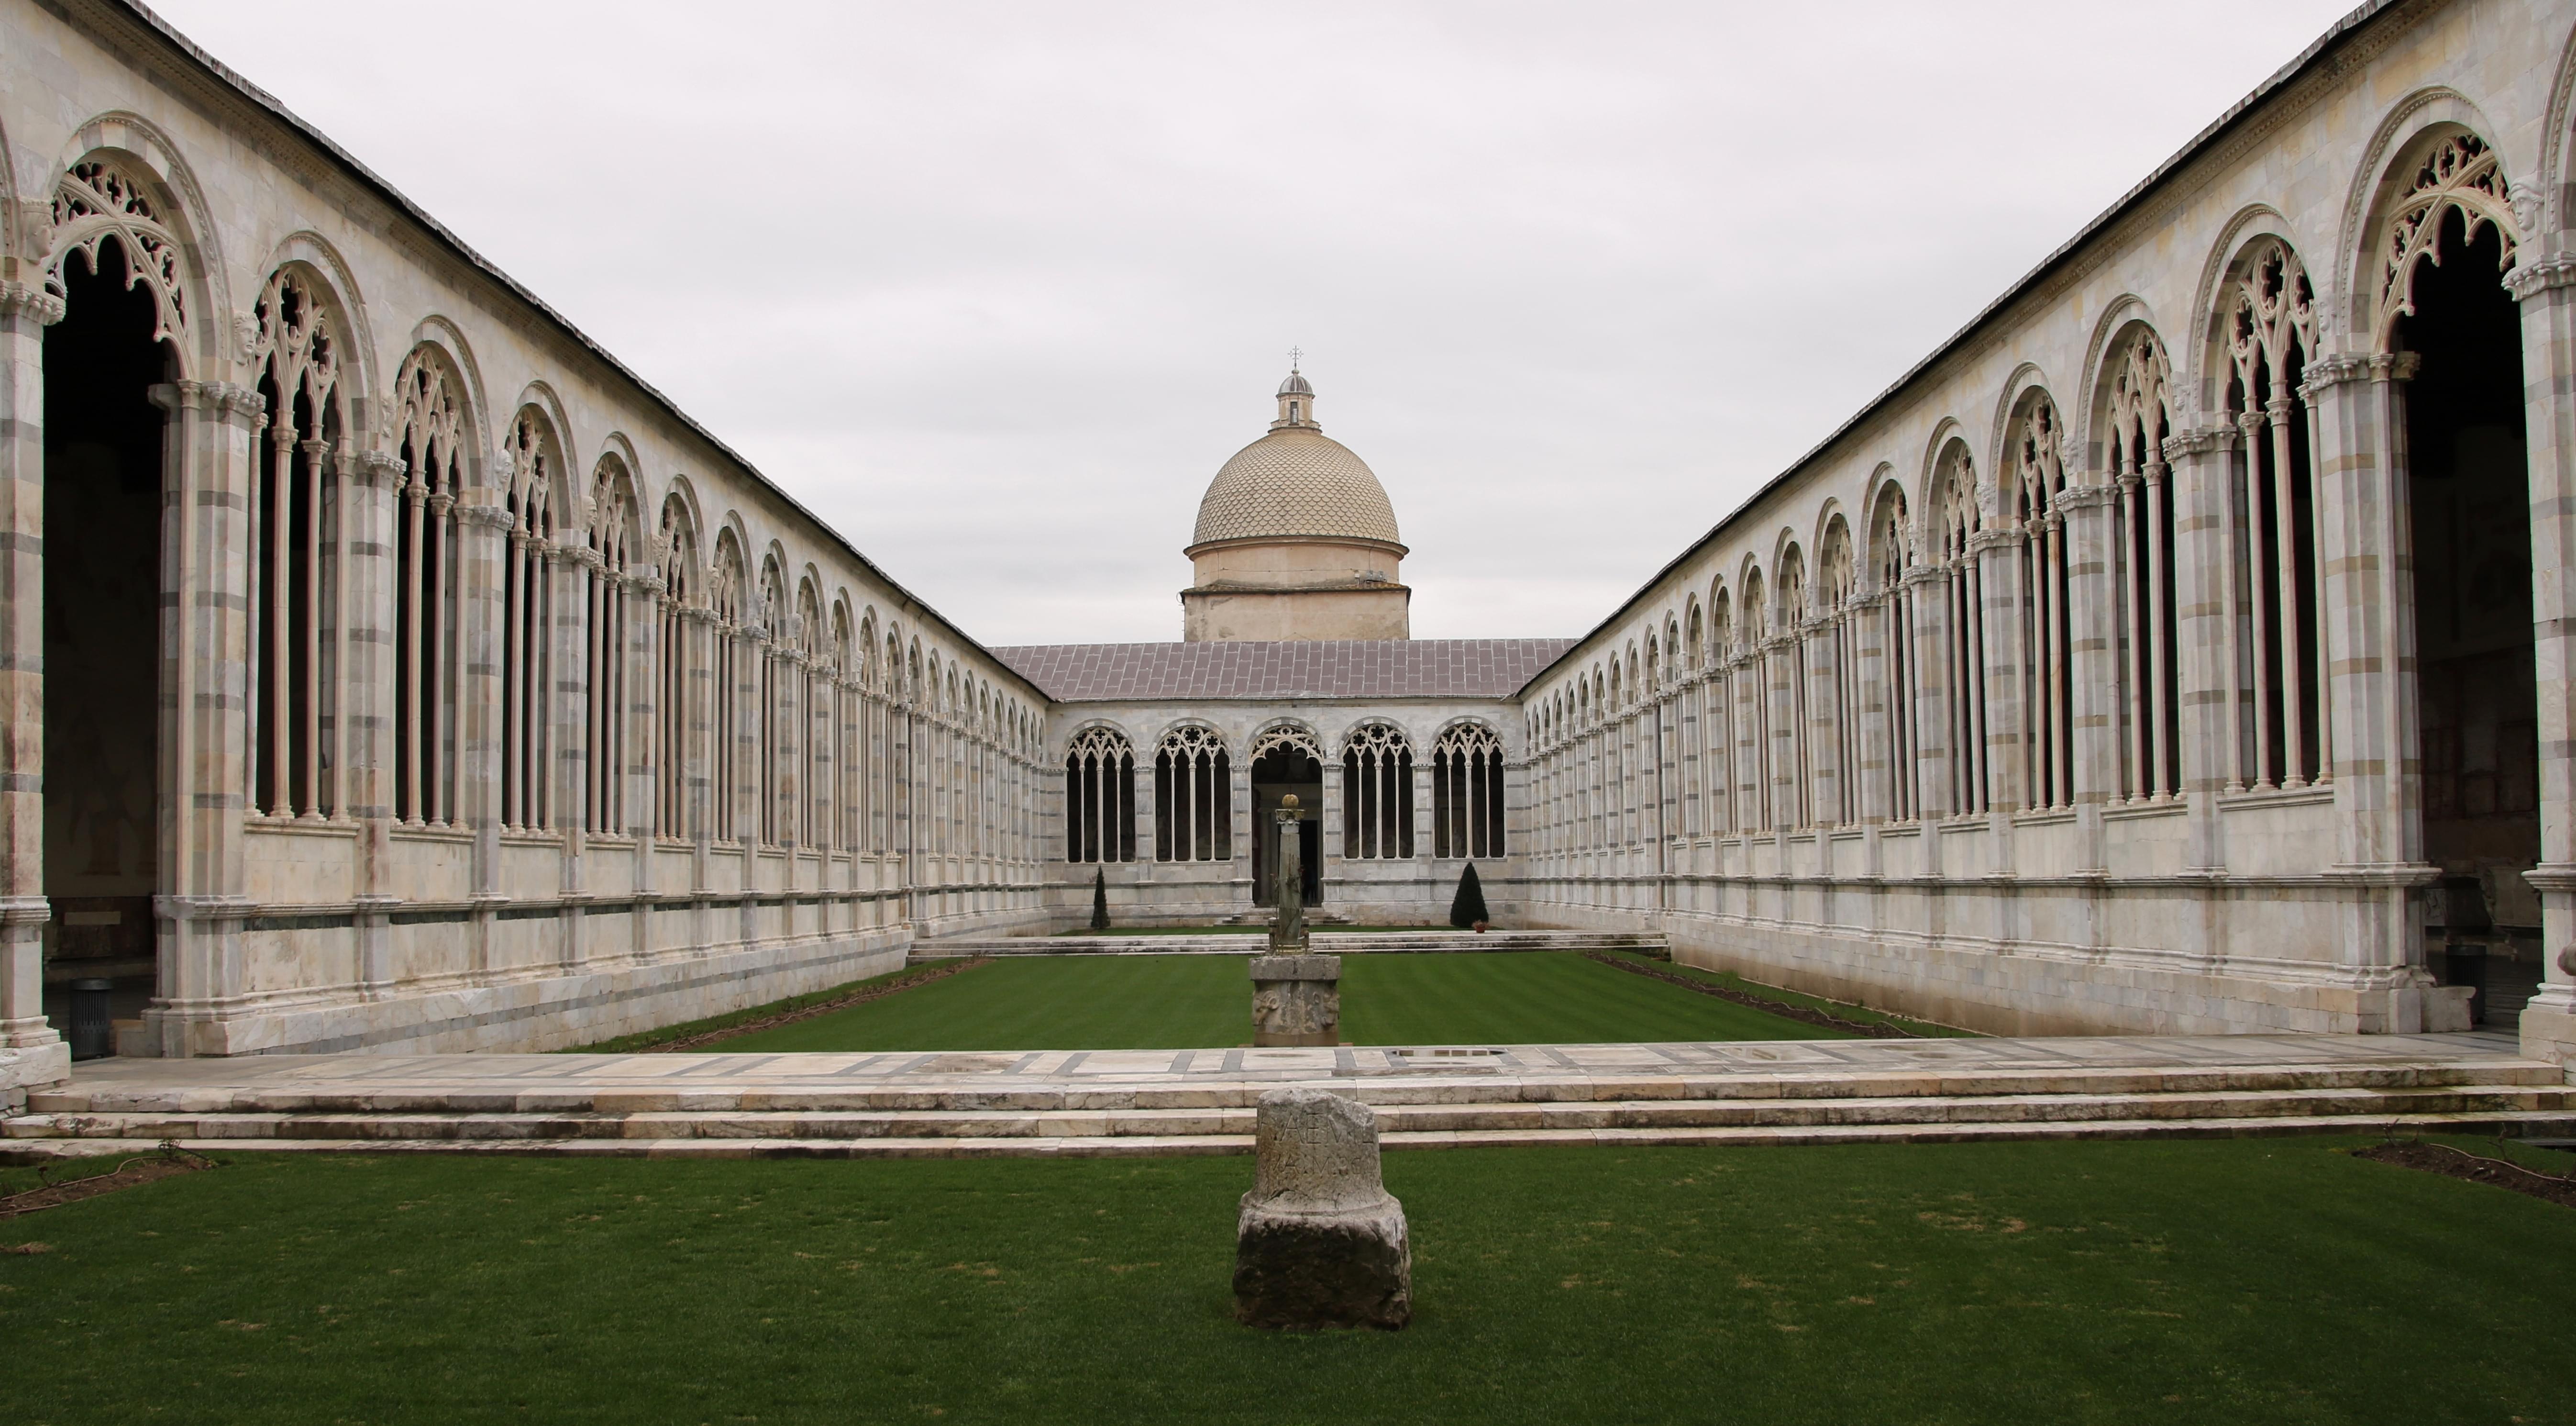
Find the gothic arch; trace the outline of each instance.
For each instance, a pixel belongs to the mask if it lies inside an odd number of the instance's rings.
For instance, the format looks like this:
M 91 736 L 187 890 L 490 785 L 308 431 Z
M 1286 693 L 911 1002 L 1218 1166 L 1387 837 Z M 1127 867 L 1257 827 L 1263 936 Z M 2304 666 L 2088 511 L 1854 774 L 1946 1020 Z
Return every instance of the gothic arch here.
M 1989 429 L 1993 443 L 1988 452 L 1987 469 L 2001 471 L 2007 466 L 2007 450 L 2015 441 L 2014 423 L 2026 412 L 2035 391 L 2044 402 L 2051 384 L 2037 364 L 2025 361 L 2017 366 L 2000 389 Z
M 539 418 L 549 457 L 547 474 L 552 484 L 546 493 L 558 521 L 569 526 L 581 519 L 578 503 L 584 493 L 575 485 L 572 470 L 573 434 L 560 399 L 547 383 L 535 379 L 524 385 L 513 404 L 514 422 L 533 412 Z
M 628 478 L 628 491 L 635 509 L 649 508 L 643 503 L 646 491 L 643 465 L 631 440 L 621 431 L 612 430 L 601 441 L 599 463 L 615 458 L 622 466 Z
M 1911 562 L 1912 534 L 1906 525 L 1908 506 L 1905 491 L 1891 464 L 1882 462 L 1870 477 L 1863 507 L 1869 515 L 1858 554 L 1864 565 L 1863 586 L 1872 590 L 1883 590 L 1893 583 L 1892 576 Z
M 385 388 L 376 374 L 378 347 L 372 332 L 365 298 L 350 265 L 328 239 L 308 229 L 291 234 L 277 244 L 263 270 L 269 274 L 262 291 L 274 286 L 278 273 L 299 269 L 307 282 L 316 285 L 316 295 L 340 325 L 344 342 L 343 365 L 351 383 L 352 414 L 360 429 L 372 429 L 373 393 Z
M 1936 425 L 1924 451 L 1921 468 L 1921 487 L 1928 495 L 1936 489 L 1943 462 L 1951 457 L 1955 446 L 1957 454 L 1966 455 L 1974 449 L 1967 438 L 1966 427 L 1955 418 L 1945 417 Z M 1972 501 L 1982 498 L 1983 491 L 1972 486 L 1969 494 Z M 1971 457 L 1967 464 L 1973 473 L 1976 465 Z
M 2176 363 L 2173 382 L 2176 429 L 2189 429 L 2216 407 L 2225 364 L 2220 353 L 2235 274 L 2240 272 L 2252 246 L 2261 238 L 2269 236 L 2299 254 L 2323 250 L 2294 229 L 2284 213 L 2269 204 L 2254 203 L 2241 208 L 2223 225 L 2208 250 L 2197 282 L 2188 325 L 2178 330 L 2182 348 L 2171 353 Z M 2120 303 L 2104 312 L 2086 370 L 2101 371 L 2113 336 L 2133 319 L 2163 330 L 2141 301 L 2133 318 Z
M 1955 433 L 1945 445 L 1938 447 L 1927 473 L 1925 509 L 1922 517 L 1927 527 L 1925 544 L 1937 550 L 1942 560 L 1954 560 L 1965 556 L 1967 538 L 1983 527 L 1983 491 L 1966 441 Z
M 2437 86 L 2416 91 L 2394 104 L 2377 129 L 2351 179 L 2337 241 L 2335 272 L 2341 290 L 2323 323 L 2339 327 L 2328 340 L 2357 350 L 2384 351 L 2398 313 L 2388 300 L 2392 263 L 2401 263 L 2408 276 L 2422 249 L 2391 246 L 2390 220 L 2430 212 L 2422 227 L 2438 235 L 2441 214 L 2453 199 L 2476 209 L 2471 238 L 2486 221 L 2499 225 L 2507 267 L 2513 265 L 2524 229 L 2513 208 L 2537 214 L 2538 195 L 2527 187 L 2515 190 L 2494 136 L 2501 132 L 2470 100 L 2451 89 Z M 2419 182 L 2427 160 L 2462 136 L 2472 139 L 2488 162 L 2473 172 L 2453 171 L 2427 209 Z M 2456 182 L 2464 177 L 2473 187 L 2464 191 Z M 2480 186 L 2491 173 L 2492 187 Z
M 87 162 L 116 163 L 142 182 L 160 225 L 170 235 L 177 265 L 171 275 L 181 294 L 195 306 L 171 343 L 182 378 L 221 371 L 237 347 L 247 355 L 251 334 L 237 330 L 227 268 L 220 247 L 220 231 L 191 168 L 157 127 L 138 115 L 115 110 L 91 118 L 73 132 L 43 180 L 53 207 L 45 233 L 18 235 L 30 249 L 40 237 L 46 250 L 38 255 L 47 287 L 59 294 L 58 265 L 80 239 L 61 213 L 63 180 Z M 23 221 L 24 206 L 13 205 L 13 221 Z
M 1849 522 L 1837 508 L 1831 514 L 1817 545 L 1818 554 L 1815 573 L 1817 613 L 1830 613 L 1839 609 L 1859 591 L 1859 574 Z
M 705 553 L 704 534 L 708 527 L 703 503 L 693 481 L 684 474 L 675 471 L 669 477 L 664 490 L 662 504 L 666 510 L 674 501 L 684 510 L 689 529 L 698 536 L 701 553 Z
M 2569 39 L 2563 47 L 2544 112 L 2542 148 L 2536 173 L 2539 181 L 2536 196 L 2546 208 L 2525 226 L 2532 233 L 2559 233 L 2576 224 L 2576 213 L 2567 202 L 2564 186 L 2570 178 L 2567 167 L 2571 124 L 2576 126 L 2576 28 L 2571 28 Z
M 490 478 L 484 454 L 491 449 L 490 412 L 479 367 L 461 329 L 449 319 L 433 313 L 416 324 L 411 333 L 411 355 L 428 348 L 436 351 L 454 368 L 466 411 L 468 459 L 472 482 L 479 488 Z M 395 414 L 388 406 L 387 417 Z

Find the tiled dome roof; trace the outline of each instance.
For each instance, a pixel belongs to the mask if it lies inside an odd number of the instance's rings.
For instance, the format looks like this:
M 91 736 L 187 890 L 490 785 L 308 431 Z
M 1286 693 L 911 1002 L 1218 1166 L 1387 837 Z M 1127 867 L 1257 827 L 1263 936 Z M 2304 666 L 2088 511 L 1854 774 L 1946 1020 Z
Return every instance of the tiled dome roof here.
M 1240 450 L 1219 470 L 1202 500 L 1193 545 L 1225 540 L 1279 536 L 1335 536 L 1401 544 L 1389 497 L 1369 467 L 1349 449 L 1310 426 L 1278 428 Z

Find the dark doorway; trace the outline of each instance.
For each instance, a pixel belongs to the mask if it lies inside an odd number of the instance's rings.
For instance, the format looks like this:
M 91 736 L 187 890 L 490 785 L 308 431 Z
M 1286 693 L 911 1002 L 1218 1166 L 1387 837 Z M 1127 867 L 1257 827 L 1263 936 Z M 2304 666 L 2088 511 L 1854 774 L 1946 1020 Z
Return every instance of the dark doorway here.
M 1273 819 L 1285 796 L 1295 794 L 1300 806 L 1301 858 L 1305 905 L 1313 906 L 1322 904 L 1321 804 L 1323 788 L 1321 760 L 1296 747 L 1276 747 L 1254 758 L 1250 772 L 1253 810 L 1254 904 L 1273 905 L 1278 862 Z
M 69 1036 L 74 983 L 108 982 L 110 1019 L 136 1021 L 156 989 L 153 897 L 158 875 L 159 582 L 165 417 L 147 392 L 168 377 L 167 353 L 156 340 L 155 300 L 148 286 L 128 286 L 123 249 L 112 237 L 98 249 L 97 272 L 76 252 L 65 261 L 66 313 L 44 336 L 44 891 L 51 905 L 45 981 L 47 1019 Z
M 2442 881 L 2422 898 L 2428 967 L 2443 984 L 2472 986 L 2475 1018 L 2488 1026 L 2511 1027 L 2541 979 L 2540 898 L 2521 874 L 2535 867 L 2541 850 L 2532 600 L 2532 557 L 2519 314 L 2500 282 L 2500 238 L 2491 225 L 2470 243 L 2457 210 L 2444 215 L 2439 265 L 2419 265 L 2413 277 L 2414 314 L 2400 320 L 2397 344 L 2422 358 L 2407 391 L 2425 858 L 2441 867 Z

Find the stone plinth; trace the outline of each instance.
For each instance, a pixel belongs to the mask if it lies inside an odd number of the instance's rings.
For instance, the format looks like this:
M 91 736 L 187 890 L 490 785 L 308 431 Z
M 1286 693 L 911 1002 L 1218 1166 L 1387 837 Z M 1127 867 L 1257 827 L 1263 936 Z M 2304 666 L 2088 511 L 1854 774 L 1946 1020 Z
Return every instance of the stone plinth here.
M 1339 1044 L 1339 1009 L 1338 986 L 1340 957 L 1336 955 L 1303 954 L 1258 956 L 1250 960 L 1250 977 L 1253 983 L 1254 1046 L 1333 1046 Z
M 1235 1290 L 1238 1321 L 1271 1328 L 1403 1327 L 1410 1318 L 1410 1252 L 1406 1220 L 1400 1203 L 1382 1185 L 1376 1115 L 1370 1107 L 1319 1089 L 1280 1089 L 1262 1094 L 1257 1110 L 1255 1187 L 1240 1202 Z

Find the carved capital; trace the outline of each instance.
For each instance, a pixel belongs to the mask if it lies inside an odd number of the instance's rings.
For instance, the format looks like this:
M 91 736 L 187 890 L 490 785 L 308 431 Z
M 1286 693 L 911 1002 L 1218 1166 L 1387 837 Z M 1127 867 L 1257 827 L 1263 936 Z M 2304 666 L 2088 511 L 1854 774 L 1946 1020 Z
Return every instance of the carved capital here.
M 479 503 L 466 503 L 456 506 L 456 516 L 461 524 L 499 530 L 509 530 L 515 523 L 515 515 L 504 506 Z
M 2371 379 L 2372 359 L 2361 355 L 2332 355 L 2313 361 L 2305 368 L 2302 393 L 2317 393 L 2341 384 Z M 2252 412 L 2238 419 L 2250 432 L 2253 428 L 2248 419 Z
M 2519 264 L 2503 278 L 2503 285 L 2517 302 L 2528 300 L 2537 295 L 2570 286 L 2576 286 L 2576 257 L 2558 256 Z M 2526 225 L 2524 232 L 2536 231 Z
M 25 315 L 41 327 L 59 322 L 66 313 L 65 299 L 41 286 L 12 281 L 0 284 L 0 321 Z
M 404 463 L 397 455 L 381 450 L 357 452 L 354 465 L 354 473 L 359 483 L 371 488 L 391 489 L 401 480 L 405 469 Z
M 2188 457 L 2207 455 L 2232 449 L 2237 439 L 2237 432 L 2230 426 L 2212 425 L 2184 431 L 2168 437 L 2162 444 L 2161 451 L 2167 462 L 2177 462 Z

